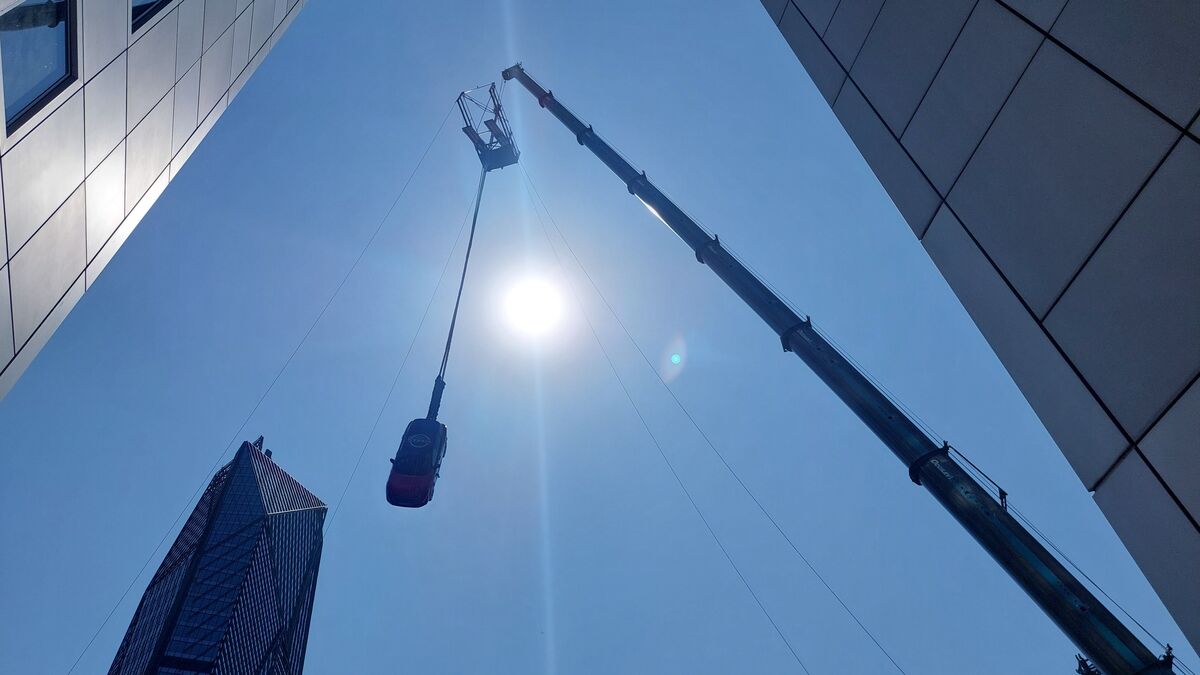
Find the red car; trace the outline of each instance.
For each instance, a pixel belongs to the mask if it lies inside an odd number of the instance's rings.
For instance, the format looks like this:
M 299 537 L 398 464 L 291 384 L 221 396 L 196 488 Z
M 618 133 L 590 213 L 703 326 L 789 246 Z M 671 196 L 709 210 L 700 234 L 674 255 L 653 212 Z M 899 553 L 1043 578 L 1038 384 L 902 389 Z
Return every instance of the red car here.
M 416 508 L 426 505 L 432 498 L 447 444 L 447 427 L 435 419 L 418 418 L 408 424 L 395 458 L 391 460 L 392 466 L 386 489 L 387 502 L 395 506 Z

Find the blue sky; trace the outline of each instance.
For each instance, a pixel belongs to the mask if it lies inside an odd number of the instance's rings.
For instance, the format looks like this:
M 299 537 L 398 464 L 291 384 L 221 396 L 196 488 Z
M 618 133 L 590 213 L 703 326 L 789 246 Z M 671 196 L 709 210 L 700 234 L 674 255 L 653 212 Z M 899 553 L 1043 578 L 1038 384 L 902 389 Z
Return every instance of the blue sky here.
M 1185 644 L 1165 610 L 757 3 L 607 2 L 344 3 L 313 0 L 0 407 L 1 598 L 0 672 L 65 673 L 209 470 L 357 256 L 461 88 L 489 81 L 517 60 L 828 331 L 891 390 L 1004 485 L 1017 505 L 1162 640 Z M 752 505 L 651 373 L 576 267 L 558 268 L 517 169 L 490 175 L 441 418 L 450 428 L 450 446 L 434 503 L 418 511 L 390 508 L 382 497 L 388 462 L 407 421 L 424 413 L 453 299 L 452 283 L 440 286 L 424 330 L 414 333 L 467 209 L 479 166 L 452 117 L 379 237 L 237 440 L 264 435 L 278 462 L 331 506 L 346 492 L 326 540 L 308 653 L 308 673 L 794 673 L 799 667 L 696 516 L 609 370 L 583 318 L 589 316 L 662 448 L 771 616 L 813 674 L 895 672 Z M 563 232 L 638 343 L 655 360 L 683 353 L 680 366 L 661 365 L 675 392 L 761 502 L 908 673 L 1071 672 L 1075 649 L 862 425 L 608 172 L 514 86 L 505 93 L 526 167 Z M 536 344 L 513 333 L 499 312 L 506 287 L 529 274 L 579 288 L 558 332 Z M 77 673 L 104 672 L 162 550 L 83 657 Z M 413 335 L 414 349 L 352 483 L 346 483 Z

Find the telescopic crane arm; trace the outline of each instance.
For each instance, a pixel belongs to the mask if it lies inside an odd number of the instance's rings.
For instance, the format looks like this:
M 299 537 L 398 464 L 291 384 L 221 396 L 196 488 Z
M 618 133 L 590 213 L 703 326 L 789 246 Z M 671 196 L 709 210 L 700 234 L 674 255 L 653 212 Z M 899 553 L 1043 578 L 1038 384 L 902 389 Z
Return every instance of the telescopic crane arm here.
M 867 425 L 906 467 L 911 480 L 927 489 L 991 555 L 1096 666 L 1106 675 L 1172 673 L 1170 658 L 1158 659 L 1086 588 L 948 454 L 949 445 L 939 445 L 815 330 L 808 317 L 801 317 L 723 247 L 718 237 L 711 236 L 670 200 L 647 178 L 531 77 L 519 63 L 501 72 L 505 80 L 517 80 L 547 110 L 625 183 L 625 187 L 691 248 L 697 260 L 711 269 L 779 336 L 784 350 L 796 354 Z

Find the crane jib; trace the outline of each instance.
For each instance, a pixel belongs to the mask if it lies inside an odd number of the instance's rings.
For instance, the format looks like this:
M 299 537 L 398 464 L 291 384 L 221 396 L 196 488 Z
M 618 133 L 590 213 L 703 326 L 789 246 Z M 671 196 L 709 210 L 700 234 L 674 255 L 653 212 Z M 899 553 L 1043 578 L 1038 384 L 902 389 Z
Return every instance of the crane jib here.
M 594 131 L 592 126 L 585 124 L 517 64 L 501 72 L 505 80 L 515 79 L 575 136 L 576 141 L 597 156 L 647 208 L 690 247 L 699 261 L 709 267 L 778 335 L 785 351 L 793 352 L 839 397 L 906 466 L 912 481 L 924 487 L 972 535 L 1092 662 L 1081 661 L 1080 673 L 1093 666 L 1107 675 L 1172 673 L 1171 657 L 1158 658 L 996 500 L 949 454 L 949 446 L 936 443 L 889 397 L 815 329 L 810 320 L 797 314 L 712 236 L 705 231 Z

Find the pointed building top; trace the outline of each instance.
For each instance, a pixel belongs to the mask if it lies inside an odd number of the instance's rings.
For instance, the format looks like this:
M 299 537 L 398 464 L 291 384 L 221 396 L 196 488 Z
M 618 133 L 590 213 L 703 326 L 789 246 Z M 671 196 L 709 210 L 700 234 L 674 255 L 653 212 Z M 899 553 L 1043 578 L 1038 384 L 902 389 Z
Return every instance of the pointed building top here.
M 261 435 L 254 443 L 244 442 L 235 457 L 228 466 L 235 471 L 253 469 L 254 481 L 261 498 L 266 515 L 303 509 L 324 508 L 325 504 L 286 472 L 273 461 L 269 450 L 263 450 L 264 439 Z

